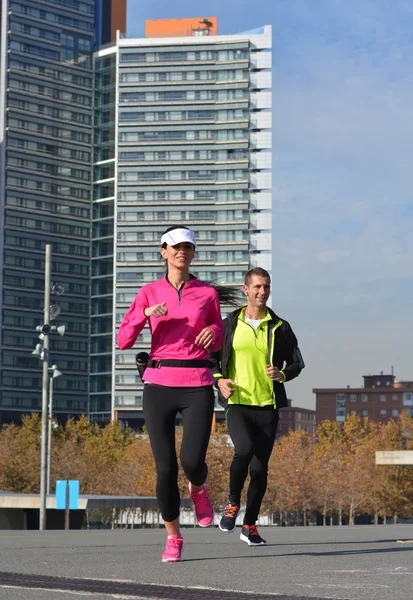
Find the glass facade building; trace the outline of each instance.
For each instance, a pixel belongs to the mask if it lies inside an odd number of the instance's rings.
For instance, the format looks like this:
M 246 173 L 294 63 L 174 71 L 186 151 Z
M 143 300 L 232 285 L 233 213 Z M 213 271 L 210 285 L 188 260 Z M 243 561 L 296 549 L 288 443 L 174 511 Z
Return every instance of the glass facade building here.
M 64 337 L 50 336 L 50 364 L 55 362 L 64 375 L 56 381 L 54 395 L 54 412 L 60 420 L 88 412 L 89 386 L 91 227 L 93 150 L 93 53 L 96 39 L 109 43 L 110 32 L 99 29 L 94 13 L 105 7 L 105 0 L 1 0 L 0 113 L 0 227 L 1 340 L 0 423 L 19 420 L 22 414 L 41 410 L 42 367 L 40 361 L 30 354 L 39 341 L 35 326 L 43 324 L 45 259 L 45 244 L 52 244 L 52 285 L 58 283 L 64 287 L 64 295 L 50 300 L 60 306 L 61 314 L 54 323 L 67 325 Z M 117 2 L 124 8 L 125 0 Z
M 111 53 L 95 60 L 95 89 L 94 146 L 92 236 L 91 331 L 90 394 L 90 413 L 92 419 L 99 422 L 110 419 L 112 398 L 112 365 L 114 344 L 113 333 L 113 291 L 114 265 L 115 198 L 116 146 L 116 99 L 117 95 L 116 80 L 116 53 Z
M 52 244 L 52 285 L 61 284 L 64 294 L 50 299 L 62 311 L 53 324 L 66 324 L 65 337 L 50 336 L 50 364 L 56 363 L 63 375 L 54 384 L 54 413 L 61 421 L 86 412 L 94 422 L 104 422 L 115 416 L 133 424 L 142 414 L 141 386 L 134 360 L 136 351 L 149 349 L 150 339 L 146 328 L 138 338 L 135 350 L 119 352 L 114 341 L 120 321 L 140 286 L 164 275 L 159 249 L 160 234 L 171 224 L 185 224 L 193 229 L 200 244 L 192 271 L 201 278 L 240 287 L 247 269 L 259 265 L 271 271 L 271 27 L 234 35 L 205 35 L 205 26 L 194 30 L 190 37 L 123 38 L 113 32 L 126 26 L 126 0 L 0 0 L 0 283 L 1 291 L 0 324 L 0 424 L 20 420 L 22 414 L 41 410 L 42 363 L 31 353 L 39 341 L 36 327 L 44 323 L 45 244 Z
M 104 421 L 113 415 L 134 425 L 142 410 L 142 390 L 135 364 L 136 351 L 150 349 L 149 331 L 145 328 L 137 340 L 135 349 L 121 352 L 114 349 L 116 332 L 122 318 L 140 286 L 165 275 L 159 252 L 159 242 L 162 232 L 172 224 L 184 224 L 194 230 L 199 246 L 192 271 L 202 279 L 240 287 L 247 270 L 256 265 L 271 271 L 271 26 L 260 30 L 234 35 L 170 38 L 118 39 L 116 46 L 95 53 L 95 131 L 92 262 L 91 418 Z

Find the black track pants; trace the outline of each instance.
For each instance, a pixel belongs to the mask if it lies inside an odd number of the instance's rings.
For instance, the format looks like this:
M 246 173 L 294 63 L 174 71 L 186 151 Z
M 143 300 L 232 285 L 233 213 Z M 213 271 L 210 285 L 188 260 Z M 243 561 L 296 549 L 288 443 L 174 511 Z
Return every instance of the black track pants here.
M 197 486 L 201 485 L 206 481 L 208 471 L 205 459 L 211 430 L 214 407 L 214 395 L 212 386 L 194 387 L 169 387 L 150 384 L 145 384 L 143 398 L 143 410 L 156 466 L 157 478 L 156 493 L 163 520 L 169 522 L 174 520 L 179 516 L 180 508 L 180 499 L 177 481 L 178 473 L 178 466 L 175 445 L 175 416 L 180 412 L 182 416 L 183 434 L 180 456 L 181 464 L 186 476 L 190 482 Z
M 230 469 L 230 491 L 229 500 L 231 504 L 240 505 L 241 494 L 249 469 L 250 475 L 250 482 L 247 494 L 247 505 L 244 520 L 245 524 L 252 525 L 256 523 L 267 485 L 268 465 L 275 439 L 278 422 L 278 411 L 272 407 L 256 407 L 241 405 L 229 405 L 227 411 L 227 421 L 228 429 L 234 445 L 234 457 Z

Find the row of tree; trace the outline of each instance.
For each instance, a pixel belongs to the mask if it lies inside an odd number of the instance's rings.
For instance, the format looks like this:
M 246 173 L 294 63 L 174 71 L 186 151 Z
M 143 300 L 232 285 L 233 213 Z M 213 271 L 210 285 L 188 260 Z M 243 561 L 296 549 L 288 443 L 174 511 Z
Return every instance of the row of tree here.
M 268 488 L 262 511 L 272 515 L 281 525 L 300 515 L 300 522 L 306 524 L 316 512 L 321 514 L 325 525 L 329 521 L 353 524 L 357 515 L 366 513 L 385 520 L 389 517 L 413 518 L 413 468 L 405 466 L 376 466 L 375 461 L 375 450 L 413 449 L 413 419 L 403 412 L 398 419 L 382 424 L 354 416 L 348 417 L 344 423 L 326 421 L 319 425 L 314 438 L 302 431 L 293 431 L 279 439 L 275 445 L 269 468 Z M 82 494 L 141 495 L 155 495 L 155 468 L 148 438 L 145 434 L 138 434 L 116 422 L 112 422 L 103 428 L 90 424 L 85 416 L 53 430 L 51 480 L 53 489 L 56 479 L 79 479 Z M 36 413 L 24 418 L 21 426 L 5 425 L 0 432 L 0 490 L 24 493 L 39 493 L 41 419 Z M 209 467 L 208 488 L 213 501 L 218 509 L 227 503 L 229 467 L 234 452 L 224 425 L 220 425 L 211 436 L 207 459 Z M 181 470 L 179 483 L 182 496 L 187 495 L 187 482 Z M 182 431 L 177 427 L 178 453 Z

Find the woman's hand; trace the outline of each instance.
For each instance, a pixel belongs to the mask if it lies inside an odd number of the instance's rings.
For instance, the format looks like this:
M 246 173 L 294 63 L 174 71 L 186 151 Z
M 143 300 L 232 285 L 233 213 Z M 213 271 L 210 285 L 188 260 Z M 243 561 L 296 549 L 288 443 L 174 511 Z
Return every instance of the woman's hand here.
M 211 327 L 206 327 L 201 331 L 195 339 L 194 343 L 197 345 L 203 346 L 205 349 L 209 347 L 213 342 L 215 337 L 214 332 Z
M 162 302 L 164 303 L 154 305 L 150 307 L 145 308 L 144 311 L 145 316 L 148 317 L 152 316 L 158 318 L 162 316 L 164 316 L 168 314 L 168 310 L 166 306 L 166 302 Z

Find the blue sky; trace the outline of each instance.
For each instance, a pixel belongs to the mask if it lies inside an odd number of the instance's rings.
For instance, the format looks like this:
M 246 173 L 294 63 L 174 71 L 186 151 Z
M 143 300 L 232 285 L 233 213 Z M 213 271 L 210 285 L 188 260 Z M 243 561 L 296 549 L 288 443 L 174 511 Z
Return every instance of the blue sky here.
M 361 386 L 363 374 L 394 371 L 399 380 L 413 380 L 413 34 L 413 3 L 409 0 L 250 0 L 201 2 L 185 0 L 128 0 L 128 36 L 143 36 L 145 19 L 218 16 L 220 33 L 235 33 L 268 24 L 273 26 L 273 305 L 279 315 L 290 321 L 298 337 L 307 366 L 299 378 L 288 385 L 288 394 L 296 406 L 314 407 L 313 387 Z

